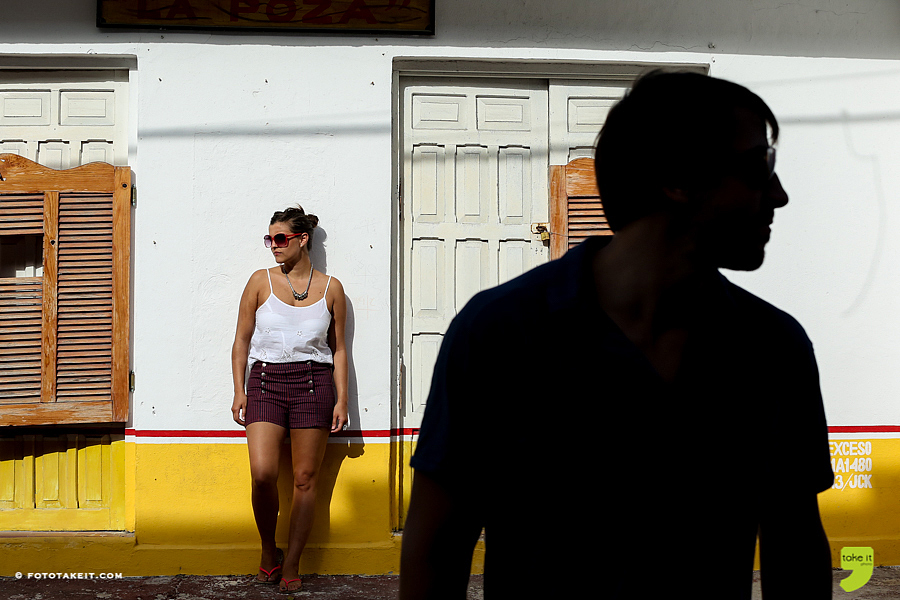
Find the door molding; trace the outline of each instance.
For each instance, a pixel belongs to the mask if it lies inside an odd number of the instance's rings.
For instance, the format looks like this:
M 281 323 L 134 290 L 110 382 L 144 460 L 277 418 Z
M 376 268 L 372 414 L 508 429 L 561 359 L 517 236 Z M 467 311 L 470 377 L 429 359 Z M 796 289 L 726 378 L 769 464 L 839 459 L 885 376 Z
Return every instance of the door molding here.
M 394 78 L 411 76 L 519 78 L 601 80 L 616 81 L 627 81 L 632 80 L 644 73 L 655 69 L 688 70 L 708 74 L 710 65 L 706 63 L 657 62 L 590 61 L 516 59 L 504 60 L 444 57 L 395 57 L 393 61 Z

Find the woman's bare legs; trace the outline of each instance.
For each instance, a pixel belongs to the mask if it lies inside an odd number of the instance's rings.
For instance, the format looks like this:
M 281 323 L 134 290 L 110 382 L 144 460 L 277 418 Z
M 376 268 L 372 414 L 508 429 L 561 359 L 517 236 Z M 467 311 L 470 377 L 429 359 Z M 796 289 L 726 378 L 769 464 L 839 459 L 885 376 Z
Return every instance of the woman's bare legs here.
M 283 572 L 283 580 L 297 579 L 298 575 L 300 557 L 309 537 L 313 523 L 318 475 L 325 452 L 329 433 L 328 428 L 313 428 L 311 429 L 294 429 L 290 430 L 294 486 L 291 511 L 288 550 L 285 557 Z M 289 588 L 294 590 L 300 582 L 290 584 Z
M 253 422 L 246 427 L 252 482 L 252 506 L 262 545 L 260 567 L 269 571 L 278 564 L 275 535 L 279 505 L 277 482 L 281 450 L 286 430 L 281 426 L 266 422 Z

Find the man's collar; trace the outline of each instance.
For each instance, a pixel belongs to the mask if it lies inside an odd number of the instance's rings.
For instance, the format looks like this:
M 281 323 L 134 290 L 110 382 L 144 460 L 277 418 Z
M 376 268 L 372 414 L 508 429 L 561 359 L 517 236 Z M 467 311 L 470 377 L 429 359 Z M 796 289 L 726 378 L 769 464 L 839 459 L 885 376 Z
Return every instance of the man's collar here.
M 554 280 L 548 291 L 548 306 L 551 311 L 562 310 L 580 305 L 596 305 L 597 301 L 596 285 L 594 279 L 593 265 L 596 254 L 612 241 L 613 236 L 592 236 L 570 250 L 557 260 L 559 264 Z M 706 299 L 719 306 L 732 305 L 735 301 L 731 285 L 727 278 L 717 271 L 714 285 L 709 289 L 715 293 Z
M 596 292 L 593 273 L 593 263 L 596 253 L 612 241 L 613 236 L 593 236 L 571 249 L 558 259 L 559 267 L 556 273 L 556 279 L 548 290 L 548 306 L 551 311 L 563 310 L 584 302 L 596 303 Z

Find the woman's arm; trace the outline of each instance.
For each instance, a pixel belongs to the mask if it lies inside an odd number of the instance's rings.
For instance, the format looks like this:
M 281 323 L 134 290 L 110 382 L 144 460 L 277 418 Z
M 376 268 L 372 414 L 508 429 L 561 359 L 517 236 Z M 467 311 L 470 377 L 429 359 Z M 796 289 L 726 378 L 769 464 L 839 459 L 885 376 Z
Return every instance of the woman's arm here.
M 236 330 L 231 359 L 234 388 L 234 398 L 232 408 L 233 420 L 240 425 L 245 426 L 245 420 L 247 400 L 245 385 L 245 378 L 249 352 L 249 347 L 255 324 L 255 313 L 258 307 L 258 296 L 260 277 L 264 277 L 264 271 L 260 270 L 252 275 L 241 297 Z
M 334 379 L 337 396 L 331 432 L 341 431 L 348 422 L 348 361 L 345 340 L 346 312 L 346 299 L 342 285 L 336 278 L 332 278 L 329 293 L 333 294 L 333 301 L 331 305 L 332 321 L 328 335 L 328 342 L 333 354 L 334 364 Z

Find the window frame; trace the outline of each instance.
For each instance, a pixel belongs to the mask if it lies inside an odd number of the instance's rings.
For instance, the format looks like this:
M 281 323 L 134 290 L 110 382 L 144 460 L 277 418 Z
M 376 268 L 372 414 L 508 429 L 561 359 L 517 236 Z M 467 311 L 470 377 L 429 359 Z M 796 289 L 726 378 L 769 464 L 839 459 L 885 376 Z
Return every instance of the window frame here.
M 0 402 L 0 426 L 90 423 L 118 423 L 127 421 L 129 409 L 130 333 L 131 171 L 129 167 L 118 167 L 105 163 L 92 163 L 70 169 L 57 171 L 15 154 L 0 154 L 0 194 L 15 193 L 44 194 L 43 225 L 43 247 L 44 267 L 42 284 L 41 337 L 41 385 L 40 402 Z M 57 395 L 58 299 L 59 207 L 60 195 L 95 192 L 112 196 L 111 283 L 111 363 L 109 400 L 79 400 L 59 401 Z

